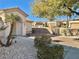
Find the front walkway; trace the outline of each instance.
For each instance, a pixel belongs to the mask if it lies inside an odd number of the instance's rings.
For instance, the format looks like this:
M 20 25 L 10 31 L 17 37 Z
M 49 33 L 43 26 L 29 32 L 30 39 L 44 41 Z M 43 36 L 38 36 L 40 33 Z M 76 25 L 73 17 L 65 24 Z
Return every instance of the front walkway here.
M 24 37 L 18 37 L 14 40 L 16 40 L 16 44 L 15 41 L 12 46 L 8 47 L 0 47 L 0 59 L 36 59 L 36 50 L 34 46 L 34 37 L 28 37 L 30 38 Z

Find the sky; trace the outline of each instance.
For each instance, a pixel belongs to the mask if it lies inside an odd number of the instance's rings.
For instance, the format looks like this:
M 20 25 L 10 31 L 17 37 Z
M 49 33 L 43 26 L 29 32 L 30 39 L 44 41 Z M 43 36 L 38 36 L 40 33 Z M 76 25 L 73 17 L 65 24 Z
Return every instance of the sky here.
M 0 0 L 0 9 L 11 8 L 18 7 L 22 10 L 27 14 L 29 15 L 28 18 L 33 21 L 47 21 L 47 19 L 42 18 L 38 18 L 32 14 L 32 8 L 31 4 L 32 4 L 34 0 Z
M 0 0 L 0 9 L 11 8 L 18 7 L 22 10 L 27 14 L 29 15 L 28 18 L 33 21 L 49 21 L 46 19 L 42 18 L 38 18 L 32 14 L 32 5 L 31 4 L 35 1 L 33 0 Z M 66 16 L 61 17 L 60 15 L 59 17 L 56 18 L 60 20 L 61 18 L 63 20 L 67 18 Z M 78 18 L 76 16 L 72 16 L 72 20 L 74 18 Z

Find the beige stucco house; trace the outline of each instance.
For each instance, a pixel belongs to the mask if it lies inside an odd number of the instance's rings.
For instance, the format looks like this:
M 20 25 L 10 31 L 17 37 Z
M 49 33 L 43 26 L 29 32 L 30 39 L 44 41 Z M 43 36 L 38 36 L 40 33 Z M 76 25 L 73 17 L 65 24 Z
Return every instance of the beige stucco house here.
M 32 27 L 35 28 L 33 27 L 37 28 L 41 28 L 44 27 L 45 22 L 32 22 Z
M 70 21 L 68 21 L 68 25 L 69 23 L 68 27 L 71 29 L 79 29 L 79 20 L 73 20 L 75 21 L 72 20 Z M 65 28 L 67 27 L 67 21 L 57 21 L 59 22 L 54 22 L 54 26 L 56 23 L 56 27 L 57 25 L 60 29 L 60 27 Z M 53 23 L 52 21 L 51 23 Z M 51 24 L 51 26 L 52 26 L 52 25 Z
M 79 21 L 78 20 L 76 21 L 71 21 L 69 22 L 69 26 L 73 29 L 79 29 Z
M 2 31 L 0 31 L 1 32 L 2 32 L 4 36 L 7 36 L 9 34 L 10 30 L 10 22 L 6 22 L 5 14 L 11 14 L 12 13 L 17 15 L 21 18 L 21 22 L 16 21 L 18 22 L 15 23 L 14 32 L 13 30 L 13 35 L 22 35 L 20 36 L 25 35 L 28 33 L 31 33 L 32 29 L 32 25 L 31 27 L 32 23 L 32 21 L 28 19 L 28 15 L 20 9 L 18 8 L 10 8 L 8 9 L 4 9 L 0 10 L 0 17 L 4 23 L 4 26 L 7 26 L 6 30 Z M 1 26 L 1 25 L 0 24 L 0 26 Z
M 67 29 L 67 21 L 60 21 L 56 22 L 56 21 L 51 22 L 47 22 L 48 26 L 50 30 L 56 32 L 61 35 L 65 35 L 65 32 L 68 33 L 66 32 L 68 28 L 72 34 L 75 35 L 79 35 L 79 20 L 74 20 L 76 21 L 69 21 L 69 25 Z M 68 35 L 70 35 L 69 32 Z M 53 32 L 52 31 L 52 33 L 53 33 Z

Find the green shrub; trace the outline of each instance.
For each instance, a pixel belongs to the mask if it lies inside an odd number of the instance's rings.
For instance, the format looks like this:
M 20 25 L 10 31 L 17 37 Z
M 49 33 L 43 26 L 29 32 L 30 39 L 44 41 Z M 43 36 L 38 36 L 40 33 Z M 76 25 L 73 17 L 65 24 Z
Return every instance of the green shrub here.
M 64 51 L 64 50 L 63 46 L 59 45 L 55 45 L 51 44 L 51 40 L 50 36 L 39 36 L 41 37 L 36 37 L 35 40 L 35 47 L 38 49 L 37 54 L 38 59 L 63 59 Z
M 50 36 L 39 36 L 37 37 L 36 37 L 34 41 L 35 43 L 35 47 L 39 47 L 40 45 L 40 47 L 44 45 L 50 44 L 51 43 L 51 39 Z

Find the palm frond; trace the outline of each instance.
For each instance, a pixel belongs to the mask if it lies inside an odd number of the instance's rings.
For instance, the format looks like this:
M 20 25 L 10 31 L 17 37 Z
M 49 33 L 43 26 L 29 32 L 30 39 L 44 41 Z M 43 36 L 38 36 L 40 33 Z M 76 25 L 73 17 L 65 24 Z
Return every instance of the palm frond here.
M 12 14 L 6 14 L 5 18 L 6 16 L 6 22 L 17 22 L 15 21 L 21 22 L 21 17 L 15 14 L 11 13 Z

